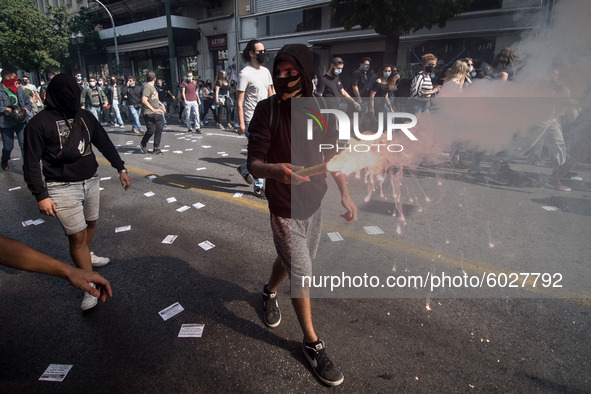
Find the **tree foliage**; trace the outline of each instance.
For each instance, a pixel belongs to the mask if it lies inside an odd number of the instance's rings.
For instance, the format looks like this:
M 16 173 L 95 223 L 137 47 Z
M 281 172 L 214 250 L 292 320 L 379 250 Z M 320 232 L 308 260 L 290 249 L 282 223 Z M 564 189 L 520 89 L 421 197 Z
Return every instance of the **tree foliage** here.
M 87 7 L 81 7 L 78 13 L 71 16 L 69 20 L 69 30 L 75 34 L 79 32 L 85 36 L 84 42 L 81 46 L 81 50 L 86 53 L 94 52 L 100 43 L 100 34 L 95 30 L 95 26 L 97 23 L 97 19 L 96 14 L 90 12 Z
M 347 7 L 348 13 L 343 17 L 343 22 L 346 29 L 350 29 L 358 25 L 363 29 L 372 28 L 379 34 L 386 37 L 387 48 L 398 50 L 399 37 L 424 28 L 431 28 L 436 25 L 443 28 L 447 20 L 458 14 L 469 7 L 473 0 L 332 0 L 330 4 L 333 7 Z M 386 58 L 394 59 L 394 64 L 398 53 L 392 54 L 386 51 Z M 395 39 L 395 43 L 387 42 Z
M 9 64 L 27 71 L 37 71 L 60 68 L 64 58 L 63 52 L 67 52 L 69 31 L 62 26 L 64 15 L 58 15 L 58 19 L 54 19 L 54 15 L 46 15 L 37 9 L 31 0 L 2 0 L 0 8 L 0 61 L 4 65 Z

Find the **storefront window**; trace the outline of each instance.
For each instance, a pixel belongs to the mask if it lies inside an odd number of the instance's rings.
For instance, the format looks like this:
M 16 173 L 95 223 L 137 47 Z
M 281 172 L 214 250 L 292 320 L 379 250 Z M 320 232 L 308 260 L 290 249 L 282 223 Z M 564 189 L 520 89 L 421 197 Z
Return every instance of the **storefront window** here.
M 322 27 L 322 7 L 317 7 L 308 9 L 291 11 L 243 19 L 241 25 L 242 30 L 241 35 L 243 40 L 263 37 L 274 36 L 302 32 L 320 30 Z

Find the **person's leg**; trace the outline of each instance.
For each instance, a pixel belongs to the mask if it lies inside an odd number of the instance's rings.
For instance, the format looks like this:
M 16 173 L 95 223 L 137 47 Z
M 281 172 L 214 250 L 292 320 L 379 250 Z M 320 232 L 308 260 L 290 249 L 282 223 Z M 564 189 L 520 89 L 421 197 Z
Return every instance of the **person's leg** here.
M 142 127 L 140 121 L 140 109 L 135 108 L 134 106 L 130 106 L 130 111 L 132 116 L 133 122 L 133 129 L 134 129 L 140 132 L 142 131 Z
M 166 102 L 162 102 L 166 110 L 166 112 L 162 114 L 163 122 L 163 126 L 166 127 L 167 125 L 166 115 L 168 112 L 168 102 L 164 101 Z
M 197 102 L 191 101 L 187 101 L 185 105 L 186 116 L 185 120 L 186 124 L 186 127 L 189 132 L 192 130 L 191 123 L 192 111 L 194 110 L 194 106 L 193 104 Z
M 550 143 L 552 147 L 553 168 L 555 170 L 563 164 L 566 160 L 566 146 L 563 135 L 561 127 L 559 121 L 555 118 L 548 127 L 547 132 L 547 139 Z
M 11 128 L 2 128 L 0 131 L 2 138 L 3 145 L 2 152 L 1 160 L 3 165 L 10 160 L 10 155 L 14 147 L 14 130 Z
M 68 235 L 69 245 L 69 250 L 73 261 L 77 267 L 87 271 L 92 271 L 92 266 L 91 262 L 90 251 L 86 237 L 87 233 L 86 229 L 79 232 L 72 234 Z
M 119 105 L 113 105 L 112 107 L 115 116 L 114 116 L 116 121 L 119 126 L 123 126 L 124 123 L 122 119 L 121 112 Z
M 161 143 L 161 139 L 162 133 L 164 127 L 163 120 L 160 116 L 157 115 L 152 117 L 154 120 L 154 150 L 160 149 L 159 148 Z
M 92 267 L 89 246 L 94 234 L 94 227 L 95 223 L 98 218 L 98 211 L 99 199 L 98 195 L 99 183 L 98 176 L 91 178 L 93 183 L 89 184 L 95 188 L 90 189 L 91 193 L 87 194 L 87 188 L 86 181 L 74 182 L 47 182 L 47 189 L 50 197 L 57 207 L 56 215 L 68 238 L 70 254 L 75 265 L 82 269 L 91 271 Z M 91 222 L 92 228 L 87 232 L 88 222 Z M 88 220 L 86 218 L 88 212 Z
M 135 116 L 135 108 L 131 105 L 129 105 L 128 108 L 129 111 L 128 111 L 130 119 L 130 122 L 132 126 L 132 131 L 139 131 L 137 128 L 137 124 Z
M 231 106 L 229 98 L 226 98 L 224 106 L 225 106 L 226 118 L 226 125 L 230 128 L 232 127 L 231 120 Z
M 312 343 L 318 341 L 318 337 L 315 332 L 313 325 L 312 319 L 311 304 L 309 296 L 308 298 L 292 298 L 292 303 L 297 317 L 304 336 L 304 342 L 308 343 Z
M 271 274 L 267 284 L 267 290 L 272 293 L 276 292 L 281 284 L 288 276 L 288 272 L 281 262 L 279 255 L 274 261 L 272 268 Z
M 96 119 L 100 121 L 99 117 L 100 107 L 90 107 L 90 112 L 94 115 Z
M 153 135 L 155 134 L 155 120 L 158 116 L 147 115 L 143 118 L 145 119 L 146 128 L 146 132 L 143 137 L 141 141 L 141 147 L 146 148 L 147 144 L 152 136 Z M 155 142 L 153 146 L 156 146 Z
M 197 101 L 194 102 L 195 118 L 195 127 L 193 127 L 197 130 L 199 130 L 201 126 L 200 121 L 200 108 L 198 103 L 197 105 Z
M 26 123 L 22 123 L 18 125 L 17 125 L 15 130 L 16 132 L 17 139 L 21 152 L 21 158 L 25 159 L 24 158 L 24 130 L 26 126 Z

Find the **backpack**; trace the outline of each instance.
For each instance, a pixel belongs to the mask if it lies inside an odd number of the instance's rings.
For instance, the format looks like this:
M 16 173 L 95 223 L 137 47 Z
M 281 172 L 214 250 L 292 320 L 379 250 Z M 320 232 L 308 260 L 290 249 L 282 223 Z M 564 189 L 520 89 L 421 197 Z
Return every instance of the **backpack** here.
M 66 164 L 71 163 L 88 154 L 90 150 L 90 133 L 83 119 L 78 114 L 73 120 L 71 124 L 63 113 L 62 115 L 63 121 L 58 121 L 58 128 L 61 128 L 60 133 L 60 141 L 61 149 L 55 156 L 55 158 L 58 162 Z

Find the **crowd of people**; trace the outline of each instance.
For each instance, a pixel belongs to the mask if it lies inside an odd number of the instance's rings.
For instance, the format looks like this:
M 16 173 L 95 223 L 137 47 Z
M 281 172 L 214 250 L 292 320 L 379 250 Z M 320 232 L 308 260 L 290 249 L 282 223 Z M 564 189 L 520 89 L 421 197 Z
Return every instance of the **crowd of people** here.
M 339 78 L 345 63 L 341 57 L 333 57 L 327 72 L 320 78 L 314 78 L 312 52 L 303 44 L 289 44 L 279 50 L 270 70 L 265 67 L 266 53 L 262 41 L 251 40 L 242 53 L 246 65 L 240 73 L 237 84 L 228 80 L 224 69 L 218 72 L 214 81 L 199 81 L 189 71 L 179 85 L 176 97 L 187 132 L 200 133 L 211 109 L 216 128 L 233 130 L 248 137 L 248 158 L 237 170 L 247 183 L 254 184 L 255 195 L 268 201 L 274 246 L 277 255 L 271 266 L 269 278 L 262 288 L 264 323 L 272 329 L 282 322 L 277 290 L 288 277 L 293 286 L 311 274 L 321 232 L 322 218 L 320 206 L 327 190 L 326 175 L 298 176 L 297 169 L 324 163 L 337 153 L 336 149 L 319 151 L 306 141 L 305 133 L 292 133 L 292 128 L 306 130 L 305 119 L 291 116 L 292 97 L 342 97 L 350 109 L 360 113 L 360 122 L 371 125 L 377 112 L 403 111 L 418 114 L 436 110 L 438 94 L 448 91 L 460 96 L 478 77 L 509 84 L 519 71 L 519 59 L 509 47 L 501 51 L 488 69 L 483 66 L 479 76 L 472 58 L 455 59 L 440 78 L 436 78 L 437 57 L 433 54 L 423 54 L 421 71 L 409 79 L 406 89 L 396 65 L 384 64 L 372 75 L 370 58 L 364 56 L 352 74 L 352 88 L 347 92 Z M 27 78 L 18 83 L 16 70 L 3 69 L 0 90 L 0 127 L 3 139 L 2 168 L 6 172 L 16 134 L 24 160 L 24 178 L 43 214 L 57 217 L 69 241 L 71 259 L 78 269 L 67 269 L 47 256 L 32 252 L 20 244 L 0 237 L 1 263 L 14 267 L 65 277 L 75 286 L 85 291 L 80 309 L 88 310 L 111 294 L 109 283 L 91 270 L 109 263 L 109 258 L 96 256 L 91 249 L 99 212 L 99 184 L 96 158 L 91 146 L 96 147 L 117 171 L 124 191 L 130 187 L 131 182 L 124 163 L 100 121 L 119 127 L 130 122 L 134 133 L 142 134 L 141 151 L 148 154 L 147 142 L 154 136 L 152 153 L 161 155 L 160 142 L 174 95 L 163 80 L 152 71 L 146 73 L 143 86 L 133 76 L 126 80 L 112 76 L 107 84 L 91 76 L 86 84 L 80 75 L 57 74 L 47 86 L 31 87 Z M 563 112 L 557 111 L 534 126 L 536 138 L 528 151 L 539 161 L 546 145 L 552 154 L 553 173 L 547 185 L 564 191 L 569 189 L 561 184 L 561 177 L 590 154 L 588 138 L 566 145 L 563 133 Z M 344 382 L 343 374 L 327 355 L 326 346 L 314 329 L 309 289 L 297 285 L 291 287 L 291 300 L 303 335 L 302 350 L 317 377 L 325 384 L 335 386 Z M 340 193 L 346 223 L 357 220 L 357 211 L 343 174 L 331 173 Z M 561 80 L 559 68 L 554 68 L 550 86 L 558 97 L 568 97 L 569 89 Z M 475 149 L 469 174 L 478 174 L 485 151 Z M 589 107 L 571 122 L 575 129 L 588 126 Z M 462 165 L 462 140 L 452 146 L 452 164 Z M 506 169 L 507 158 L 495 160 L 490 170 Z M 321 111 L 323 100 L 317 100 L 314 110 Z M 31 256 L 32 265 L 16 257 Z M 330 130 L 331 136 L 336 141 L 336 130 Z

